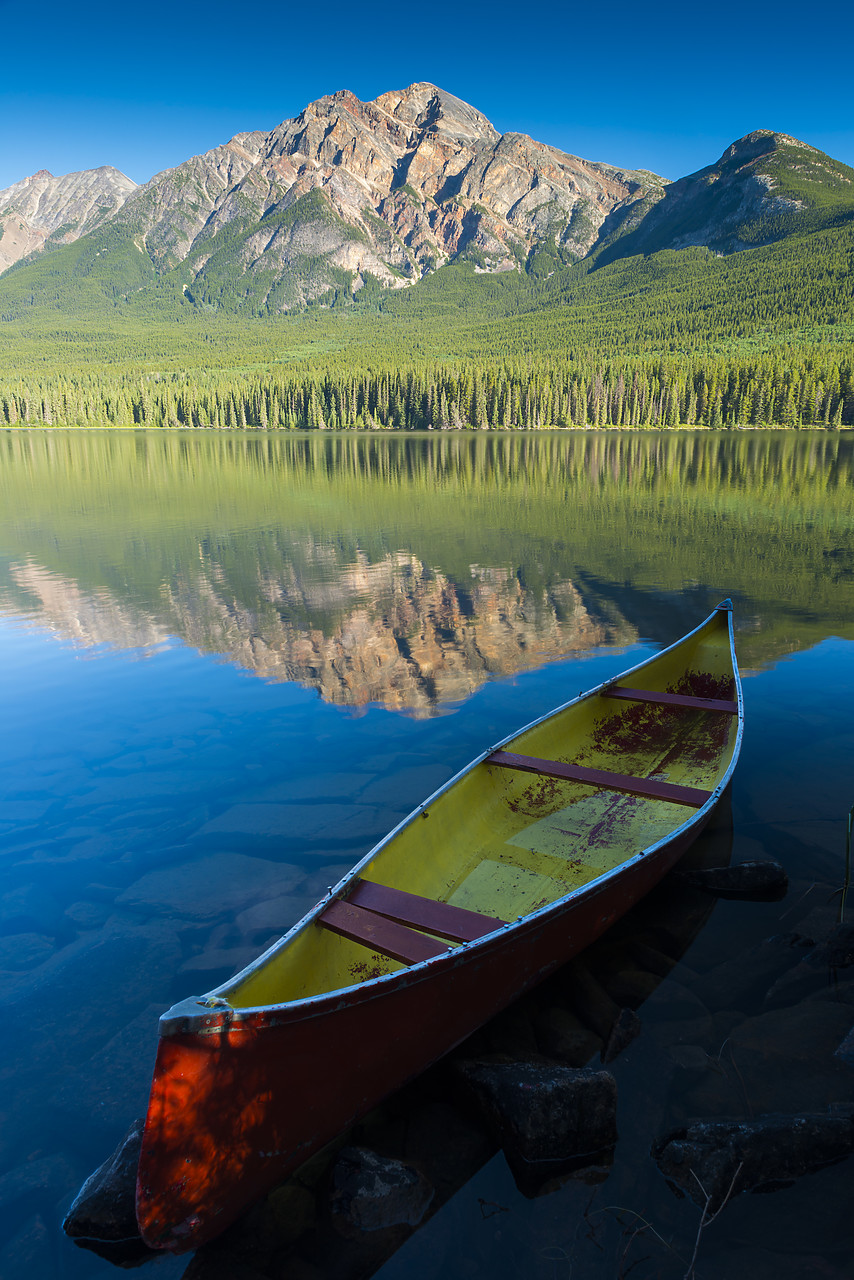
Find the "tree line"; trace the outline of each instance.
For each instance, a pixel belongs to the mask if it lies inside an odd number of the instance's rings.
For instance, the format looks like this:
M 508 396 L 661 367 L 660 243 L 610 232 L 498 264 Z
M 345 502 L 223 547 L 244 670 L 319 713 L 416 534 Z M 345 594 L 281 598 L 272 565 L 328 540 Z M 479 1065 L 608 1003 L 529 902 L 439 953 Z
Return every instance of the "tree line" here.
M 820 355 L 786 358 L 764 355 L 745 362 L 730 359 L 584 364 L 572 359 L 495 365 L 471 362 L 450 366 L 381 369 L 237 372 L 56 375 L 27 386 L 0 387 L 0 424 L 13 425 L 183 427 L 229 429 L 392 429 L 396 430 L 523 429 L 570 427 L 843 427 L 854 425 L 854 363 Z

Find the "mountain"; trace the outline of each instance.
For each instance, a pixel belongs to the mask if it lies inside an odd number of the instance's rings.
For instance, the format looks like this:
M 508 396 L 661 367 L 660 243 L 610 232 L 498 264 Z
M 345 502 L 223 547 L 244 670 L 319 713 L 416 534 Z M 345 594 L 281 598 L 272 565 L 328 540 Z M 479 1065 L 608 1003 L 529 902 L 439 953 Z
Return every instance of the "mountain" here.
M 574 260 L 588 253 L 606 216 L 663 186 L 660 178 L 578 159 L 519 134 L 499 134 L 485 117 L 465 103 L 430 84 L 417 84 L 364 104 L 346 90 L 321 99 L 267 135 L 254 166 L 213 204 L 204 226 L 184 256 L 193 299 L 216 304 L 240 291 L 271 309 L 288 309 L 335 285 L 355 294 L 371 276 L 387 287 L 403 287 L 452 259 L 469 258 L 486 271 L 513 270 L 541 243 L 551 240 L 561 259 Z M 186 181 L 186 166 L 153 180 L 157 188 Z M 163 234 L 157 222 L 145 239 Z M 232 286 L 236 266 L 240 284 Z M 132 212 L 145 201 L 142 192 Z
M 355 295 L 368 281 L 388 287 L 404 287 L 452 259 L 469 258 L 482 270 L 507 271 L 527 263 L 532 253 L 547 243 L 556 265 L 581 258 L 592 248 L 606 219 L 664 191 L 664 181 L 654 175 L 583 160 L 516 133 L 499 134 L 481 112 L 431 84 L 417 84 L 364 103 L 346 90 L 322 98 L 269 133 L 248 133 L 158 175 L 123 201 L 87 253 L 52 263 L 52 272 L 86 273 L 96 255 L 107 253 L 115 264 L 110 286 L 138 288 L 140 281 L 173 272 L 185 295 L 198 305 L 286 312 L 337 288 Z
M 501 134 L 473 107 L 431 84 L 419 83 L 366 102 L 343 90 L 319 99 L 269 132 L 249 131 L 138 186 L 108 167 L 55 180 L 43 172 L 0 193 L 1 249 L 14 267 L 0 277 L 0 321 L 9 337 L 20 323 L 19 361 L 44 369 L 46 333 L 86 318 L 92 321 L 92 338 L 62 336 L 62 351 L 76 359 L 85 340 L 100 360 L 108 330 L 118 358 L 219 367 L 240 346 L 239 364 L 267 363 L 269 336 L 255 349 L 242 318 L 300 313 L 311 303 L 328 309 L 323 330 L 293 340 L 301 359 L 318 339 L 321 350 L 377 350 L 377 330 L 366 317 L 382 312 L 381 340 L 396 360 L 417 339 L 424 354 L 579 350 L 672 352 L 789 329 L 816 331 L 850 324 L 850 241 L 854 235 L 854 171 L 791 136 L 760 129 L 731 144 L 716 163 L 671 183 L 654 174 L 581 159 L 517 133 Z M 185 321 L 186 358 L 178 361 L 177 320 Z M 188 327 L 194 316 L 206 327 L 201 348 Z M 340 329 L 354 302 L 363 323 Z M 165 324 L 157 349 L 152 345 L 155 322 Z M 466 324 L 470 332 L 451 342 L 450 331 Z
M 0 273 L 26 256 L 43 250 L 46 243 L 57 245 L 71 242 L 94 231 L 120 208 L 138 185 L 111 165 L 56 177 L 44 169 L 0 192 Z
M 732 143 L 716 163 L 669 185 L 658 200 L 640 202 L 623 221 L 599 261 L 666 250 L 702 246 L 724 254 L 775 242 L 790 234 L 818 230 L 843 216 L 849 220 L 854 214 L 854 171 L 793 136 L 759 129 Z

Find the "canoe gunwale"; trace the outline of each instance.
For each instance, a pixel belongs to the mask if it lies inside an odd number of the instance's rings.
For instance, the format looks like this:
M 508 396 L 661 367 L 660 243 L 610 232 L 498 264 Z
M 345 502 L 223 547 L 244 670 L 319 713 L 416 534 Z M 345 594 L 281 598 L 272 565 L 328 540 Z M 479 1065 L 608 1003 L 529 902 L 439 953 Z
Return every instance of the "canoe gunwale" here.
M 159 1024 L 160 1037 L 196 1034 L 206 1036 L 239 1031 L 241 1024 L 275 1026 L 327 1015 L 336 1008 L 353 1007 L 401 986 L 409 987 L 431 979 L 438 965 L 443 969 L 468 963 L 475 951 L 487 956 L 515 936 L 551 923 L 552 917 L 605 891 L 615 879 L 672 845 L 686 846 L 692 830 L 702 831 L 730 782 L 740 754 L 744 725 L 743 691 L 735 653 L 731 600 L 724 600 L 699 626 L 629 669 L 607 679 L 514 731 L 475 757 L 392 828 L 305 916 L 238 974 L 202 997 L 187 997 L 162 1015 Z M 663 837 L 577 889 L 478 938 L 460 944 L 443 953 L 386 974 L 321 993 L 273 1004 L 233 1008 L 227 999 L 236 984 L 265 965 L 276 952 L 283 950 L 300 931 L 312 925 L 331 902 L 342 897 L 366 867 L 396 836 L 419 818 L 436 800 L 490 756 L 520 736 L 579 703 L 596 696 L 683 645 L 704 630 L 722 612 L 726 612 L 732 668 L 736 688 L 737 734 L 726 772 L 705 803 Z

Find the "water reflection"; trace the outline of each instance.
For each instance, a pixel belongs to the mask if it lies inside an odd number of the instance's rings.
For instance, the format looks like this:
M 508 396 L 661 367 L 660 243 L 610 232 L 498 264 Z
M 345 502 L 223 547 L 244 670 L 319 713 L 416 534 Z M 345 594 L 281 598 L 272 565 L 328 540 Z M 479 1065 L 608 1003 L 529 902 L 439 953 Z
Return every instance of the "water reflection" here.
M 526 590 L 509 570 L 472 566 L 471 584 L 465 588 L 401 551 L 372 564 L 363 555 L 338 570 L 329 557 L 316 556 L 324 569 L 315 581 L 305 580 L 284 558 L 280 576 L 257 581 L 257 608 L 241 607 L 225 590 L 213 566 L 164 585 L 160 618 L 129 606 L 105 588 L 84 593 L 76 582 L 32 562 L 11 564 L 9 577 L 29 604 L 28 614 L 35 622 L 88 647 L 107 643 L 120 648 L 143 649 L 165 643 L 173 633 L 200 650 L 219 652 L 265 680 L 291 681 L 315 689 L 325 701 L 355 707 L 375 703 L 414 714 L 433 714 L 471 694 L 488 677 L 511 675 L 566 653 L 635 640 L 633 629 L 592 618 L 571 582 L 556 583 L 549 591 Z M 336 612 L 336 619 L 327 632 L 313 622 L 313 611 Z
M 316 689 L 326 701 L 357 707 L 371 702 L 425 716 L 462 700 L 488 678 L 520 672 L 561 655 L 677 634 L 725 593 L 751 602 L 741 657 L 750 666 L 813 643 L 832 631 L 845 637 L 854 631 L 854 442 L 836 433 L 584 433 L 487 437 L 294 436 L 7 432 L 0 436 L 0 528 L 6 571 L 0 579 L 0 606 L 84 644 L 146 649 L 174 635 L 201 651 L 222 654 L 265 679 L 291 681 Z

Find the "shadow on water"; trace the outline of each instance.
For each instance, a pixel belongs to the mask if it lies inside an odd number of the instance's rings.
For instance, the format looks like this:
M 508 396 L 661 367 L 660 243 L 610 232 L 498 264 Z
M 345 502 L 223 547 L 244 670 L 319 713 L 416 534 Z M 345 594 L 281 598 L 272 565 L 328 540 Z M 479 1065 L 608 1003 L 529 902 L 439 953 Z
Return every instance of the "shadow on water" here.
M 823 886 L 813 904 L 781 897 L 779 882 L 738 895 L 732 876 L 760 865 L 743 858 L 728 806 L 665 881 L 596 943 L 322 1151 L 189 1261 L 185 1279 L 307 1277 L 364 1280 L 371 1276 L 572 1275 L 608 1280 L 631 1273 L 646 1277 L 845 1276 L 851 1240 L 845 1204 L 852 1187 L 854 1132 L 851 1025 L 854 996 L 854 929 L 838 922 L 837 898 Z M 739 948 L 737 918 L 755 912 L 791 926 Z M 727 901 L 703 887 L 724 881 Z M 791 1196 L 810 1212 L 791 1213 Z

